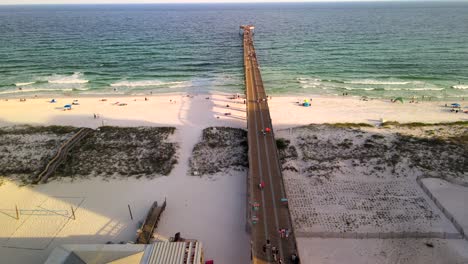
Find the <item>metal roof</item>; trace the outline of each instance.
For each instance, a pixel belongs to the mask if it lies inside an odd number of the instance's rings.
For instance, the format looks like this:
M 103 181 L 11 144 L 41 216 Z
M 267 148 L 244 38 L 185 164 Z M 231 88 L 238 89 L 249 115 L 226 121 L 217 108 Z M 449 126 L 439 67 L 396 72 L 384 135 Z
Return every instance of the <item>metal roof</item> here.
M 140 262 L 140 264 L 198 264 L 202 263 L 202 246 L 200 242 L 160 242 L 149 245 L 146 249 L 143 257 Z

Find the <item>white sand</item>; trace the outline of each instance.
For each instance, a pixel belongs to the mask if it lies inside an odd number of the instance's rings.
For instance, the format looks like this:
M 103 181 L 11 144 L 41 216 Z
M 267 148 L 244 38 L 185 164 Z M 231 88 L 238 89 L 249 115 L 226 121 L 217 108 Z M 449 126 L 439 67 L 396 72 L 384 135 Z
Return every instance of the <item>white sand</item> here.
M 454 218 L 463 229 L 465 234 L 468 234 L 468 208 L 467 204 L 468 198 L 468 187 L 464 187 L 459 185 L 456 185 L 441 179 L 433 178 L 422 179 L 423 184 L 426 186 L 431 193 L 440 203 Z
M 298 106 L 297 102 L 302 102 L 305 97 L 274 97 L 269 102 L 271 114 L 274 126 L 278 129 L 313 123 L 346 123 L 344 122 L 379 124 L 381 117 L 387 121 L 397 121 L 402 123 L 409 122 L 423 122 L 432 123 L 441 122 L 464 121 L 468 120 L 468 114 L 462 113 L 451 113 L 449 108 L 444 107 L 445 102 L 395 103 L 379 100 L 363 101 L 353 97 L 312 97 L 312 102 L 311 107 L 306 107 Z
M 434 239 L 332 239 L 310 238 L 298 238 L 298 245 L 301 256 L 301 263 L 306 264 L 336 264 L 341 263 L 372 264 L 424 264 L 428 263 L 435 264 L 452 264 L 465 263 L 468 258 L 468 252 L 466 249 L 468 244 L 465 240 L 455 239 L 450 240 Z M 433 245 L 433 247 L 428 247 L 426 243 Z
M 56 98 L 58 103 L 49 103 L 50 98 L 29 99 L 25 102 L 21 102 L 17 99 L 0 100 L 0 126 L 28 123 L 33 124 L 48 124 L 96 127 L 101 126 L 104 119 L 104 125 L 136 126 L 140 125 L 163 126 L 180 126 L 193 125 L 205 127 L 216 125 L 222 125 L 236 127 L 245 127 L 245 107 L 242 99 L 236 100 L 230 100 L 226 94 L 208 95 L 198 95 L 193 98 L 189 98 L 182 94 L 148 96 L 149 101 L 144 101 L 144 97 L 101 97 L 97 98 L 89 97 L 79 98 L 80 105 L 76 106 L 70 111 L 62 111 L 63 105 L 71 103 L 76 98 Z M 451 113 L 448 108 L 444 107 L 445 102 L 395 103 L 379 100 L 363 101 L 353 97 L 343 97 L 285 96 L 283 97 L 274 97 L 269 102 L 270 109 L 274 127 L 278 129 L 314 123 L 361 122 L 375 124 L 382 118 L 388 121 L 411 122 L 441 122 L 464 121 L 468 120 L 468 114 L 462 113 Z M 313 98 L 311 107 L 303 107 L 296 104 L 309 97 Z M 93 113 L 101 114 L 101 119 L 93 119 Z M 127 106 L 116 106 L 116 102 L 127 103 Z M 102 98 L 107 98 L 106 103 L 98 100 Z M 226 112 L 231 112 L 231 116 L 224 116 Z M 178 103 L 170 103 L 171 98 Z M 215 118 L 220 115 L 220 119 Z
M 32 187 L 18 187 L 16 183 L 8 182 L 0 187 L 0 255 L 10 263 L 42 263 L 55 246 L 66 243 L 103 243 L 109 241 L 116 242 L 134 240 L 138 221 L 144 218 L 151 203 L 155 200 L 162 202 L 165 197 L 169 202 L 157 230 L 163 238 L 180 231 L 184 237 L 198 239 L 204 244 L 206 259 L 213 259 L 218 263 L 249 263 L 249 250 L 248 236 L 245 232 L 245 172 L 236 173 L 230 176 L 220 175 L 212 179 L 187 176 L 188 160 L 194 145 L 199 139 L 203 128 L 211 126 L 225 126 L 246 128 L 244 99 L 231 100 L 225 95 L 197 95 L 192 98 L 182 94 L 148 96 L 149 102 L 142 97 L 107 97 L 108 101 L 104 102 L 92 97 L 78 98 L 80 103 L 70 111 L 62 111 L 63 105 L 71 103 L 74 98 L 57 98 L 57 104 L 50 103 L 48 98 L 28 99 L 24 103 L 16 99 L 0 100 L 0 127 L 20 124 L 85 126 L 95 128 L 101 125 L 128 126 L 174 126 L 178 129 L 173 140 L 180 143 L 179 162 L 169 176 L 151 180 L 139 179 L 117 180 L 106 183 L 99 179 L 81 180 L 71 183 L 65 181 Z M 271 113 L 275 129 L 284 128 L 312 123 L 357 122 L 375 123 L 381 118 L 403 122 L 432 122 L 468 120 L 468 115 L 451 113 L 437 103 L 395 104 L 379 101 L 362 102 L 355 98 L 315 98 L 309 108 L 299 106 L 294 102 L 303 101 L 302 97 L 274 97 L 270 102 Z M 23 211 L 19 221 L 14 219 L 14 207 L 16 203 L 22 210 L 33 209 L 44 215 L 36 215 L 36 211 Z M 70 219 L 70 205 L 76 207 L 76 220 Z M 128 211 L 128 203 L 132 208 L 135 220 L 131 222 Z M 129 104 L 125 106 L 112 105 L 116 102 Z M 94 120 L 93 113 L 99 114 L 100 118 Z M 19 246 L 31 249 L 13 248 Z M 228 111 L 231 115 L 225 116 Z
M 167 199 L 168 205 L 157 230 L 161 239 L 166 239 L 178 232 L 184 237 L 200 240 L 204 245 L 206 258 L 223 263 L 247 263 L 249 259 L 249 237 L 245 231 L 246 172 L 240 172 L 216 176 L 211 179 L 187 176 L 189 158 L 193 147 L 199 140 L 203 128 L 210 126 L 220 126 L 243 127 L 245 116 L 243 101 L 232 102 L 221 95 L 212 100 L 204 99 L 210 95 L 191 98 L 180 95 L 152 96 L 148 102 L 141 98 L 110 98 L 106 103 L 94 98 L 79 98 L 80 105 L 67 112 L 56 108 L 72 102 L 72 99 L 57 99 L 58 103 L 52 104 L 43 99 L 30 99 L 23 103 L 11 100 L 0 102 L 1 124 L 67 125 L 97 127 L 104 121 L 104 125 L 131 126 L 177 126 L 173 140 L 180 143 L 179 162 L 169 176 L 152 180 L 140 179 L 116 180 L 108 183 L 100 179 L 80 180 L 71 183 L 67 181 L 53 181 L 45 185 L 19 188 L 17 183 L 6 181 L 0 188 L 0 224 L 6 228 L 0 228 L 0 256 L 8 256 L 9 263 L 43 263 L 53 248 L 61 244 L 134 241 L 139 220 L 143 221 L 152 202 Z M 19 206 L 21 213 L 20 221 L 16 220 L 15 204 Z M 76 208 L 76 220 L 71 219 L 71 204 Z M 134 220 L 129 219 L 128 204 L 132 207 Z M 110 105 L 116 101 L 127 102 L 127 106 Z M 99 114 L 101 119 L 94 119 L 93 113 Z M 231 112 L 231 117 L 224 116 L 224 112 Z M 231 108 L 225 107 L 228 102 Z

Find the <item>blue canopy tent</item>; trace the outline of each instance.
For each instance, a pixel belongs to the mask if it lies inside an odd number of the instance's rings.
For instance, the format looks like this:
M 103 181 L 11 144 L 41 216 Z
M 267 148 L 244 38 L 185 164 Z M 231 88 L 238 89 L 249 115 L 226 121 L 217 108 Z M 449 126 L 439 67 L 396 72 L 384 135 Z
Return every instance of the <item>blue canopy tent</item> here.
M 460 108 L 461 106 L 461 105 L 457 103 L 455 103 L 451 104 L 451 107 L 454 108 Z
M 64 105 L 64 110 L 71 110 L 72 109 L 72 105 L 70 104 L 66 104 L 68 105 Z

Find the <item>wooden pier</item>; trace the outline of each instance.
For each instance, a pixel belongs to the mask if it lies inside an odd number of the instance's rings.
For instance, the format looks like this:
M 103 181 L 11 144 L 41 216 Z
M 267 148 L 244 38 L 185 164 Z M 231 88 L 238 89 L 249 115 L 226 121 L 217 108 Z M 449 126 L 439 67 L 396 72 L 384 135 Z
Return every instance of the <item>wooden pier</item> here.
M 138 233 L 137 239 L 136 240 L 136 244 L 150 244 L 153 237 L 154 230 L 155 230 L 159 221 L 161 215 L 164 210 L 165 210 L 166 206 L 166 199 L 162 205 L 163 206 L 158 206 L 158 203 L 155 201 L 151 207 L 143 224 Z
M 244 64 L 247 105 L 247 118 L 249 154 L 248 196 L 249 204 L 248 219 L 251 232 L 252 263 L 280 263 L 280 259 L 285 263 L 299 263 L 299 259 L 294 257 L 297 253 L 296 243 L 285 192 L 282 174 L 268 106 L 268 98 L 265 92 L 260 72 L 256 53 L 253 42 L 253 33 L 254 27 L 250 25 L 245 25 L 240 27 L 243 32 Z M 287 229 L 288 237 L 284 236 Z M 275 254 L 273 249 L 277 249 L 277 254 Z

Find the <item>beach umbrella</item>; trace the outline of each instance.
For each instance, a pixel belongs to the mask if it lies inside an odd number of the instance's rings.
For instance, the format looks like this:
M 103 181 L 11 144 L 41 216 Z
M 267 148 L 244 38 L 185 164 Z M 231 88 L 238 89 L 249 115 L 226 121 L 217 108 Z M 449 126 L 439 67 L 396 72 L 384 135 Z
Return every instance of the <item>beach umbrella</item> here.
M 399 102 L 403 103 L 403 98 L 402 97 L 398 97 L 394 99 L 395 103 L 397 101 L 401 101 Z
M 457 103 L 454 103 L 450 105 L 455 108 L 460 108 L 461 106 L 461 105 Z
M 70 104 L 66 104 L 65 106 L 64 104 L 64 109 L 66 109 L 70 110 L 72 107 L 72 105 Z

